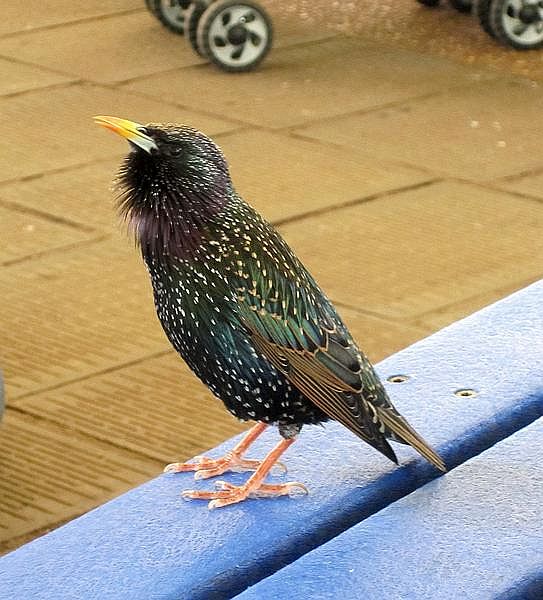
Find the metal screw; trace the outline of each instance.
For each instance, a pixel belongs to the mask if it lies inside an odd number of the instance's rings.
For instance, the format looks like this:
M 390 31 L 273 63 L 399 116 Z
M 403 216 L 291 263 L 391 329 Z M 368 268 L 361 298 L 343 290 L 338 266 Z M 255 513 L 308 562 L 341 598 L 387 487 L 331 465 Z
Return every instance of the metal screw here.
M 411 378 L 410 377 L 409 375 L 401 374 L 396 374 L 398 375 L 393 375 L 387 378 L 387 381 L 391 383 L 402 383 L 407 381 Z
M 467 398 L 477 397 L 478 393 L 476 390 L 468 388 L 462 388 L 457 390 L 453 393 L 458 397 Z

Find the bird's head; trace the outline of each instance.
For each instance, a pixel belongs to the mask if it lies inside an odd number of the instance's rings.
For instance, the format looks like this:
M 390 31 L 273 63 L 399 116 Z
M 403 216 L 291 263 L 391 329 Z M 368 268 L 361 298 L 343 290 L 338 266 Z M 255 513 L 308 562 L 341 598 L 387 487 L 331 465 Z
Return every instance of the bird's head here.
M 219 147 L 209 138 L 199 131 L 183 125 L 169 124 L 141 124 L 111 116 L 98 116 L 94 118 L 98 124 L 113 131 L 128 140 L 131 149 L 120 169 L 118 181 L 121 193 L 120 206 L 122 214 L 126 216 L 144 250 L 149 247 L 156 253 L 172 253 L 178 247 L 193 246 L 207 220 L 218 212 L 227 201 L 231 191 L 231 182 L 226 161 Z

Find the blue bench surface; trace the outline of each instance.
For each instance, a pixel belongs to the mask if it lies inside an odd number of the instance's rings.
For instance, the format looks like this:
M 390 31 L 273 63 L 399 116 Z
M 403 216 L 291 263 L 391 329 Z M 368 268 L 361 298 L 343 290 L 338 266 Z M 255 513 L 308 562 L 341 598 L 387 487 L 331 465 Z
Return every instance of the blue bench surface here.
M 541 600 L 543 595 L 534 595 L 543 589 L 543 418 L 535 422 L 476 457 L 459 466 L 446 476 L 433 481 L 391 505 L 239 595 L 239 600 L 304 599 L 381 600 L 386 599 L 432 600 L 517 598 Z
M 0 559 L 0 599 L 36 599 L 197 599 L 230 598 L 359 522 L 438 476 L 438 472 L 409 448 L 395 445 L 402 465 L 399 469 L 335 422 L 325 428 L 307 427 L 284 458 L 289 467 L 288 479 L 307 483 L 311 495 L 297 499 L 255 500 L 209 512 L 203 502 L 184 502 L 180 496 L 181 489 L 212 487 L 212 481 L 194 482 L 191 474 L 163 475 Z M 537 283 L 439 332 L 380 363 L 378 370 L 383 379 L 395 374 L 411 375 L 404 384 L 390 384 L 390 392 L 398 408 L 442 455 L 449 467 L 454 467 L 543 415 L 543 318 L 543 282 Z M 276 430 L 269 430 L 256 442 L 249 455 L 263 456 L 279 439 Z M 463 398 L 453 393 L 460 388 L 477 389 L 478 396 Z M 223 476 L 233 482 L 243 482 L 247 474 Z M 217 456 L 233 444 L 232 439 L 211 453 Z

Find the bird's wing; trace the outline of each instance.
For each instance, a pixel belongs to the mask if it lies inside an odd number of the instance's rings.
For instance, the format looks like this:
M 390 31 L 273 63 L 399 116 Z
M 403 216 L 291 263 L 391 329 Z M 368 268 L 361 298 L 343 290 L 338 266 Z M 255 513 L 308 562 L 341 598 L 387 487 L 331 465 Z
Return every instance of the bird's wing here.
M 292 264 L 285 263 L 284 268 L 245 265 L 248 272 L 237 290 L 241 319 L 259 350 L 293 385 L 326 414 L 340 423 L 395 462 L 396 457 L 384 434 L 412 446 L 423 456 L 443 472 L 446 468 L 440 457 L 394 408 L 371 364 L 357 347 L 330 302 L 301 264 L 292 255 Z
M 342 326 L 334 310 L 311 278 L 306 285 L 294 284 L 280 272 L 273 271 L 265 277 L 257 275 L 251 281 L 252 287 L 243 286 L 238 289 L 238 300 L 242 322 L 251 334 L 254 344 L 267 359 L 300 391 L 326 414 L 341 423 L 362 439 L 396 462 L 395 454 L 384 436 L 385 428 L 379 417 L 378 409 L 370 399 L 380 384 L 369 362 L 361 357 L 360 353 Z

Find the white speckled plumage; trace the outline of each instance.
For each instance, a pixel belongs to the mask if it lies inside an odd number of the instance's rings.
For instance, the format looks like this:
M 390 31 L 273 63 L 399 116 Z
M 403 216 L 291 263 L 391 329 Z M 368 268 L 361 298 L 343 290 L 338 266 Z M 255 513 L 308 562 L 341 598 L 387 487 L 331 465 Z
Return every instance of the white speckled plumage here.
M 443 462 L 395 409 L 369 361 L 358 348 L 334 307 L 277 231 L 260 216 L 235 192 L 224 156 L 214 142 L 193 128 L 171 125 L 147 125 L 142 135 L 157 147 L 151 151 L 135 147 L 120 170 L 121 210 L 132 226 L 151 278 L 157 314 L 171 343 L 195 373 L 237 418 L 277 424 L 284 438 L 293 438 L 303 425 L 336 419 L 392 460 L 397 460 L 387 438 L 410 444 L 441 469 Z

